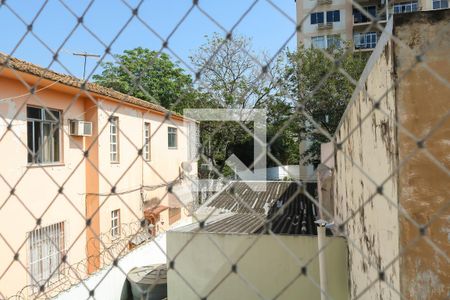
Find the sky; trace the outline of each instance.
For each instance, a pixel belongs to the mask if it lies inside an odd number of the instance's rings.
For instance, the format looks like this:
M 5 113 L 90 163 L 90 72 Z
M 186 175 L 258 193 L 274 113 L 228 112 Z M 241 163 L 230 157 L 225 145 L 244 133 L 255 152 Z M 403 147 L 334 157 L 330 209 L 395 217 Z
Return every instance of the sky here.
M 164 50 L 186 70 L 192 68 L 189 58 L 199 46 L 205 43 L 205 36 L 216 32 L 225 35 L 225 30 L 230 30 L 239 21 L 233 32 L 251 38 L 254 51 L 259 52 L 264 51 L 273 57 L 285 45 L 291 49 L 295 48 L 295 0 L 198 0 L 198 7 L 193 7 L 193 0 L 144 0 L 139 7 L 138 15 L 141 20 L 132 17 L 132 8 L 136 7 L 140 0 L 8 0 L 0 8 L 0 26 L 3 30 L 0 41 L 0 51 L 44 67 L 78 77 L 82 77 L 83 69 L 83 58 L 74 56 L 72 52 L 85 52 L 104 55 L 106 46 L 111 43 L 111 53 L 116 54 L 140 46 L 160 51 L 163 41 L 168 39 L 168 49 Z M 101 72 L 101 68 L 94 69 L 99 61 L 95 59 L 88 59 L 87 74 Z M 77 18 L 87 9 L 82 22 L 87 28 L 77 26 Z M 53 53 L 61 47 L 58 57 L 61 63 L 53 62 Z M 32 33 L 27 32 L 27 27 L 34 19 Z M 103 61 L 114 60 L 110 55 L 106 55 Z M 250 7 L 249 13 L 241 20 L 240 19 Z M 272 4 L 278 6 L 283 12 L 278 11 Z M 209 15 L 215 22 L 209 19 L 205 14 Z

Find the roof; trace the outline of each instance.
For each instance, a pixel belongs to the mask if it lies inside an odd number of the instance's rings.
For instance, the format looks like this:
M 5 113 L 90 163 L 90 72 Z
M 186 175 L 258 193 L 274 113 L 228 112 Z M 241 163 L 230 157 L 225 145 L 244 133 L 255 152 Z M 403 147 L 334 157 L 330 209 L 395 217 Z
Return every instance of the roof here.
M 316 206 L 304 192 L 305 190 L 314 198 L 316 191 L 316 184 L 281 181 L 266 181 L 266 191 L 258 192 L 250 188 L 248 184 L 254 184 L 254 182 L 234 181 L 229 184 L 221 191 L 216 194 L 198 209 L 199 213 L 213 214 L 206 221 L 202 231 L 220 233 L 245 233 L 249 234 L 265 232 L 266 228 L 270 228 L 272 232 L 280 234 L 317 234 L 315 222 L 318 216 Z M 200 231 L 197 223 L 195 226 L 186 227 L 183 231 Z
M 0 52 L 0 66 L 36 76 L 48 80 L 58 82 L 64 85 L 100 95 L 133 105 L 165 114 L 180 118 L 186 118 L 181 115 L 167 109 L 162 106 L 119 92 L 113 89 L 104 87 L 95 83 L 85 82 L 78 78 L 68 75 L 59 73 L 31 63 L 8 55 Z

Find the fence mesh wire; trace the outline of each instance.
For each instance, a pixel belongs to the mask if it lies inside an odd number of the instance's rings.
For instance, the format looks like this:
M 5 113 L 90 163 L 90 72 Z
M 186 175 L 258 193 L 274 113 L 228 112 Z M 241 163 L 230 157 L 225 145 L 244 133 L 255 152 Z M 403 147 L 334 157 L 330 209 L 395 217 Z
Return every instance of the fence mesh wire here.
M 443 87 L 442 93 L 449 95 L 450 84 L 448 78 L 427 61 L 427 54 L 435 49 L 448 35 L 448 27 L 437 33 L 419 52 L 387 29 L 386 19 L 394 10 L 383 5 L 376 17 L 360 2 L 346 1 L 361 18 L 366 18 L 368 24 L 362 35 L 373 32 L 384 33 L 391 44 L 415 58 L 400 75 L 381 87 L 377 97 L 363 89 L 361 93 L 374 104 L 369 110 L 360 111 L 355 124 L 348 125 L 347 136 L 338 136 L 326 128 L 295 99 L 296 107 L 280 129 L 265 146 L 269 149 L 282 132 L 300 117 L 306 118 L 311 126 L 333 144 L 333 150 L 322 158 L 325 164 L 340 157 L 340 162 L 349 163 L 370 186 L 370 194 L 355 202 L 349 194 L 347 199 L 334 201 L 335 208 L 322 206 L 315 191 L 306 187 L 307 178 L 293 179 L 295 190 L 285 201 L 275 203 L 276 209 L 268 207 L 258 210 L 244 197 L 233 189 L 226 189 L 231 180 L 218 169 L 208 164 L 208 172 L 218 179 L 216 189 L 227 195 L 248 214 L 241 227 L 255 221 L 261 229 L 237 256 L 230 257 L 212 233 L 204 235 L 210 243 L 207 251 L 220 253 L 230 267 L 206 293 L 190 281 L 191 276 L 178 270 L 178 260 L 198 235 L 208 231 L 209 218 L 213 219 L 217 209 L 211 209 L 203 219 L 195 213 L 199 206 L 196 197 L 207 198 L 213 194 L 197 186 L 197 177 L 186 175 L 182 169 L 176 177 L 168 178 L 163 167 L 154 167 L 151 161 L 168 158 L 152 157 L 150 161 L 143 158 L 146 145 L 136 141 L 133 128 L 117 125 L 118 143 L 127 143 L 129 151 L 121 150 L 120 156 L 127 158 L 113 175 L 101 168 L 95 153 L 96 145 L 109 149 L 111 125 L 115 116 L 123 117 L 123 109 L 130 106 L 131 93 L 138 90 L 148 97 L 153 97 L 141 84 L 141 78 L 122 66 L 134 81 L 130 93 L 113 105 L 102 102 L 89 84 L 105 60 L 121 63 L 110 49 L 132 23 L 143 28 L 160 42 L 159 54 L 168 53 L 193 75 L 195 85 L 207 92 L 213 88 L 203 81 L 206 70 L 221 48 L 236 44 L 234 36 L 239 26 L 261 2 L 270 5 L 273 14 L 278 14 L 289 21 L 292 32 L 273 55 L 262 59 L 244 48 L 239 49 L 261 71 L 254 78 L 272 80 L 279 90 L 284 85 L 272 77 L 271 67 L 284 52 L 291 41 L 304 36 L 302 29 L 309 26 L 312 12 L 321 11 L 328 2 L 318 1 L 295 20 L 273 0 L 254 0 L 231 27 L 225 26 L 204 8 L 202 1 L 195 1 L 165 36 L 152 27 L 151 21 L 144 18 L 140 10 L 145 1 L 134 3 L 122 0 L 126 8 L 121 12 L 126 20 L 118 31 L 105 41 L 84 20 L 97 0 L 90 1 L 81 12 L 76 2 L 59 0 L 62 9 L 72 16 L 73 28 L 56 47 L 48 45 L 39 35 L 36 23 L 46 11 L 49 1 L 44 1 L 30 22 L 8 1 L 1 1 L 0 10 L 13 14 L 27 29 L 11 52 L 3 55 L 1 71 L 9 70 L 11 79 L 18 82 L 28 92 L 12 94 L 0 101 L 17 103 L 14 111 L 1 111 L 0 150 L 2 154 L 0 211 L 15 203 L 17 221 L 29 225 L 25 232 L 16 232 L 13 225 L 0 228 L 2 259 L 0 274 L 0 297 L 7 299 L 53 298 L 75 286 L 86 290 L 88 297 L 96 299 L 103 280 L 112 272 L 128 273 L 120 263 L 121 258 L 147 244 L 152 244 L 153 250 L 164 254 L 169 274 L 176 274 L 198 299 L 208 299 L 230 277 L 235 276 L 259 298 L 267 298 L 240 268 L 240 263 L 263 238 L 270 237 L 296 265 L 298 273 L 273 292 L 271 299 L 283 298 L 283 294 L 300 278 L 306 278 L 312 287 L 330 299 L 334 298 L 308 270 L 327 247 L 320 248 L 307 260 L 299 259 L 273 225 L 275 221 L 295 222 L 295 216 L 288 220 L 279 220 L 301 194 L 306 203 L 312 203 L 311 212 L 316 222 L 320 214 L 334 225 L 331 234 L 344 237 L 350 253 L 357 256 L 369 273 L 376 275 L 355 290 L 350 283 L 350 294 L 353 299 L 365 299 L 382 284 L 392 298 L 408 298 L 390 278 L 393 266 L 399 262 L 408 250 L 425 241 L 434 251 L 423 255 L 435 255 L 448 264 L 448 247 L 431 236 L 429 229 L 436 220 L 447 217 L 450 200 L 447 194 L 440 195 L 443 206 L 429 213 L 427 220 L 420 220 L 387 192 L 392 178 L 400 178 L 405 167 L 419 156 L 426 156 L 429 166 L 448 180 L 450 174 L 448 160 L 443 160 L 443 155 L 429 150 L 429 142 L 435 133 L 448 127 L 450 112 L 447 105 L 425 133 L 418 135 L 402 123 L 402 119 L 392 114 L 392 108 L 384 102 L 414 68 L 420 67 Z M 349 142 L 362 126 L 374 117 L 385 118 L 398 133 L 417 145 L 416 149 L 400 158 L 383 180 L 351 153 Z M 58 84 L 68 84 L 62 76 L 49 81 L 54 65 L 62 67 L 65 73 L 75 77 L 73 73 L 59 58 L 78 28 L 83 28 L 92 39 L 102 45 L 103 51 L 92 69 L 87 72 L 84 80 L 73 79 L 70 101 L 60 110 L 49 104 L 45 91 Z M 350 231 L 364 233 L 374 229 L 365 227 L 364 211 L 376 201 L 383 203 L 417 231 L 398 238 L 404 242 L 402 248 L 376 261 L 369 250 Z M 204 65 L 198 68 L 182 58 L 172 46 L 171 39 L 194 12 L 213 22 L 224 39 Z M 29 107 L 38 107 L 50 125 L 43 144 L 51 144 L 48 138 L 58 134 L 68 142 L 62 145 L 78 152 L 78 156 L 70 157 L 75 162 L 67 172 L 57 172 L 45 165 L 45 160 L 55 155 L 55 149 L 30 149 L 18 126 L 24 126 L 23 113 Z M 158 187 L 166 190 L 156 202 L 156 206 L 169 198 L 176 208 L 169 217 L 174 219 L 190 217 L 195 225 L 190 237 L 174 255 L 169 255 L 164 237 L 166 227 L 151 221 L 157 215 L 145 216 L 145 201 Z M 192 145 L 187 161 L 208 160 L 208 145 L 198 145 L 198 126 L 193 121 L 187 128 L 173 118 L 176 114 L 167 109 L 156 128 L 152 125 L 149 143 L 170 125 L 178 130 L 178 142 Z M 15 68 L 15 54 L 30 35 L 54 57 L 32 84 L 26 73 Z M 87 99 L 84 105 L 103 118 L 89 143 L 84 144 L 72 134 L 64 116 L 79 113 L 78 102 Z M 96 194 L 83 193 L 76 199 L 66 193 L 67 185 L 85 181 L 79 170 L 87 168 L 96 172 L 104 188 Z M 121 190 L 122 183 L 134 180 L 130 171 L 139 164 L 146 166 L 160 183 Z M 32 165 L 25 168 L 17 167 L 12 176 L 5 161 L 19 153 L 19 149 L 1 149 L 8 141 L 14 140 L 20 148 L 25 149 Z M 352 78 L 340 64 L 340 60 L 324 49 L 318 48 L 337 67 L 324 76 L 309 96 L 313 98 L 324 82 L 337 71 L 357 88 L 359 78 Z M 90 226 L 110 227 L 110 212 L 100 214 L 110 201 L 121 201 L 121 218 L 128 214 L 127 221 L 118 221 L 106 232 L 98 232 Z M 57 229 L 47 228 L 46 216 L 54 205 L 77 221 L 66 222 Z M 38 188 L 24 184 L 31 173 L 37 174 L 51 192 L 34 191 L 35 199 L 23 199 L 23 191 Z M 80 242 L 96 255 L 76 261 L 70 259 Z M 24 285 L 15 292 L 9 290 L 7 277 L 17 277 Z M 85 205 L 92 195 L 101 198 L 99 206 L 89 213 Z M 89 264 L 95 274 L 102 276 L 94 286 L 85 283 L 90 276 Z M 346 212 L 334 213 L 343 200 L 355 204 Z M 137 209 L 126 199 L 131 194 L 142 205 Z M 270 151 L 266 155 L 280 167 L 284 164 Z M 351 184 L 335 177 L 335 189 L 345 189 L 339 184 Z M 246 121 L 238 124 L 250 134 L 254 134 Z M 178 184 L 185 184 L 188 190 L 183 193 L 176 189 Z M 39 257 L 44 263 L 32 264 L 34 257 Z M 344 55 L 354 51 L 354 47 L 349 47 Z M 43 200 L 40 194 L 53 195 Z M 253 91 L 247 90 L 242 97 L 246 97 Z M 373 245 L 384 241 L 367 241 Z M 153 283 L 147 292 L 157 288 Z M 349 106 L 359 101 L 357 96 Z M 351 112 L 348 108 L 342 120 Z M 310 179 L 317 179 L 318 171 Z M 312 234 L 318 234 L 314 227 Z

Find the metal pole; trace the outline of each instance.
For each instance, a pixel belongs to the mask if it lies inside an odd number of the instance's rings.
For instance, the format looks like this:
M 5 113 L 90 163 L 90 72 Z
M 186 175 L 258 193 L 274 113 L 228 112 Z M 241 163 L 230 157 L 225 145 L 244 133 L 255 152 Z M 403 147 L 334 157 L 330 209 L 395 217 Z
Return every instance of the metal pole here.
M 84 61 L 83 72 L 83 76 L 82 78 L 84 81 L 85 77 L 85 72 L 86 68 L 87 56 L 84 56 Z
M 101 55 L 91 54 L 90 54 L 86 52 L 81 52 L 83 53 L 73 53 L 73 55 L 78 56 L 82 56 L 84 57 L 83 74 L 83 80 L 85 80 L 85 74 L 87 61 L 87 57 L 99 58 L 100 56 Z
M 315 222 L 318 225 L 317 230 L 318 246 L 319 256 L 318 254 L 319 262 L 319 266 L 320 286 L 321 300 L 326 300 L 327 298 L 327 284 L 326 269 L 325 254 L 324 249 L 326 245 L 326 240 L 325 242 L 326 234 L 326 221 L 322 220 L 319 220 Z

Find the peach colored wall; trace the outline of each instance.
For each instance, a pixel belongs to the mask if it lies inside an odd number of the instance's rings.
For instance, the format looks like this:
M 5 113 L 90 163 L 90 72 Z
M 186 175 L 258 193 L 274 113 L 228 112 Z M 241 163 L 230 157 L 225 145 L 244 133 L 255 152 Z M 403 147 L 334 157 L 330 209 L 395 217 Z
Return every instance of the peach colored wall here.
M 93 101 L 84 96 L 72 101 L 75 91 L 59 85 L 55 85 L 38 93 L 36 97 L 29 99 L 28 103 L 63 110 L 64 133 L 62 138 L 63 160 L 61 164 L 38 167 L 28 166 L 26 144 L 27 139 L 26 122 L 26 105 L 21 109 L 12 126 L 12 131 L 16 133 L 24 145 L 10 132 L 5 133 L 7 124 L 0 118 L 0 174 L 10 185 L 14 185 L 21 177 L 22 173 L 27 172 L 16 188 L 15 196 L 9 197 L 10 187 L 0 178 L 0 232 L 13 249 L 18 249 L 27 238 L 27 233 L 33 230 L 36 223 L 35 219 L 45 212 L 42 221 L 42 227 L 63 221 L 65 222 L 65 238 L 67 247 L 71 247 L 68 253 L 68 260 L 70 264 L 86 259 L 86 235 L 83 231 L 85 227 L 85 215 L 95 212 L 97 208 L 95 198 L 99 198 L 99 220 L 93 220 L 93 228 L 96 234 L 109 232 L 111 224 L 111 210 L 120 209 L 121 223 L 129 223 L 138 221 L 143 217 L 141 196 L 139 191 L 111 197 L 101 196 L 88 199 L 90 206 L 86 207 L 85 196 L 86 192 L 110 193 L 111 187 L 107 181 L 116 186 L 117 193 L 137 188 L 141 185 L 156 185 L 177 179 L 181 162 L 186 161 L 188 157 L 186 125 L 181 121 L 171 119 L 164 122 L 164 117 L 139 107 L 128 105 L 121 105 L 114 115 L 119 116 L 119 151 L 120 163 L 111 163 L 109 153 L 109 130 L 108 115 L 117 107 L 118 102 L 92 95 L 94 100 L 98 102 L 100 108 L 86 111 Z M 28 283 L 27 273 L 22 265 L 27 267 L 27 242 L 18 253 L 21 264 L 15 261 L 0 281 L 0 298 L 14 294 Z M 68 136 L 68 119 L 98 120 L 98 124 L 93 124 L 94 134 L 99 131 L 98 146 L 91 149 L 89 157 L 100 171 L 99 175 L 91 164 L 82 161 L 84 153 L 79 149 L 88 146 L 92 138 Z M 0 99 L 28 93 L 25 87 L 19 80 L 8 78 L 3 71 L 0 77 Z M 138 155 L 138 150 L 143 144 L 143 126 L 144 120 L 151 123 L 151 161 L 145 162 Z M 27 98 L 11 100 L 0 100 L 0 115 L 8 122 Z M 0 275 L 4 272 L 14 257 L 14 253 L 4 241 L 0 238 Z M 167 149 L 167 128 L 169 124 L 178 126 L 178 149 Z M 144 193 L 144 201 L 158 196 L 164 205 L 168 205 L 165 187 Z M 60 184 L 74 172 L 63 188 L 68 200 L 57 194 L 58 188 L 52 179 Z M 168 211 L 166 216 L 162 216 L 162 220 L 167 220 L 160 228 L 165 229 L 168 223 Z M 34 78 L 24 75 L 29 81 Z M 70 110 L 66 110 L 71 102 Z M 56 195 L 55 201 L 50 203 Z
M 65 240 L 68 251 L 68 263 L 74 263 L 83 259 L 85 255 L 85 239 L 77 239 L 85 224 L 84 220 L 85 206 L 83 193 L 85 189 L 85 183 L 84 179 L 85 169 L 85 164 L 77 166 L 83 157 L 81 151 L 76 147 L 77 141 L 71 141 L 67 135 L 63 135 L 63 161 L 61 165 L 48 166 L 41 168 L 27 166 L 27 153 L 26 146 L 21 145 L 27 141 L 26 120 L 26 108 L 19 110 L 20 106 L 26 101 L 26 96 L 15 100 L 0 100 L 0 115 L 9 123 L 15 113 L 19 112 L 12 125 L 12 130 L 18 138 L 8 131 L 5 135 L 6 125 L 4 121 L 0 119 L 0 136 L 4 137 L 0 140 L 0 173 L 3 178 L 0 182 L 0 233 L 14 250 L 9 249 L 4 241 L 0 238 L 0 274 L 2 274 L 11 262 L 14 255 L 13 251 L 19 251 L 19 261 L 14 262 L 0 281 L 0 291 L 4 296 L 12 294 L 24 287 L 29 281 L 27 274 L 23 266 L 28 266 L 28 252 L 27 233 L 33 230 L 36 224 L 36 218 L 42 218 L 42 227 L 64 221 Z M 83 113 L 84 108 L 82 103 L 78 101 L 73 104 L 69 111 L 65 110 L 73 96 L 50 90 L 44 90 L 28 100 L 30 104 L 39 105 L 44 101 L 46 106 L 66 111 L 64 115 L 64 129 L 68 130 L 67 119 L 75 117 Z M 19 81 L 0 77 L 0 99 L 20 95 L 26 93 L 26 89 Z M 64 193 L 68 199 L 58 194 L 58 188 L 69 176 L 70 178 L 64 186 Z M 15 189 L 15 196 L 9 197 L 10 189 L 4 180 L 12 187 L 19 181 Z

